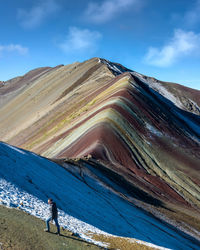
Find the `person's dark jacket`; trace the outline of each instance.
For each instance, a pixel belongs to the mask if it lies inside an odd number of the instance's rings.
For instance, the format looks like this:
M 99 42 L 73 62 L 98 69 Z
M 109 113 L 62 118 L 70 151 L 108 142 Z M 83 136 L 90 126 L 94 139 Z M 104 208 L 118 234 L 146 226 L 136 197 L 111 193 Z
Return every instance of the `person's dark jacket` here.
M 50 212 L 52 219 L 57 218 L 58 217 L 58 213 L 56 203 L 54 202 L 53 201 L 50 205 Z

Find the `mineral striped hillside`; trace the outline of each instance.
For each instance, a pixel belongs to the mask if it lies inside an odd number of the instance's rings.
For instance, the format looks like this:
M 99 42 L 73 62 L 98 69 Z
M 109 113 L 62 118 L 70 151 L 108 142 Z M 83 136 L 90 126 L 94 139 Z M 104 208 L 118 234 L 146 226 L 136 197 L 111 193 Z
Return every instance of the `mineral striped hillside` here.
M 104 59 L 94 58 L 87 61 L 64 66 L 60 65 L 54 68 L 47 67 L 34 70 L 21 77 L 18 77 L 7 82 L 1 82 L 0 93 L 1 102 L 0 117 L 0 139 L 5 142 L 36 153 L 65 165 L 65 161 L 76 158 L 78 162 L 84 162 L 86 168 L 88 162 L 92 163 L 93 171 L 101 171 L 101 180 L 106 177 L 123 189 L 122 193 L 130 198 L 137 199 L 147 204 L 163 207 L 167 206 L 174 207 L 197 220 L 200 207 L 200 91 L 187 88 L 178 84 L 163 82 L 128 69 L 119 64 L 110 62 Z

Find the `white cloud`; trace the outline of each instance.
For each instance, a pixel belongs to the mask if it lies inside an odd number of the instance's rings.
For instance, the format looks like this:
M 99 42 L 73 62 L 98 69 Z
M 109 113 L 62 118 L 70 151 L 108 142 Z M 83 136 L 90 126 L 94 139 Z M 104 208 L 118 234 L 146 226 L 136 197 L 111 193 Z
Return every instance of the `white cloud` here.
M 3 55 L 4 53 L 11 52 L 16 52 L 21 55 L 24 55 L 28 53 L 28 48 L 22 46 L 18 44 L 10 44 L 8 45 L 0 45 L 0 55 Z
M 80 29 L 76 27 L 70 27 L 66 38 L 59 46 L 65 53 L 84 52 L 88 51 L 86 52 L 90 53 L 92 51 L 96 50 L 98 41 L 102 37 L 101 33 L 100 33 L 96 31 L 91 31 L 88 29 Z
M 200 34 L 197 34 L 191 31 L 186 31 L 179 29 L 178 29 L 174 31 L 174 35 L 172 39 L 170 40 L 168 44 L 164 45 L 162 48 L 158 48 L 150 47 L 144 59 L 146 63 L 152 65 L 161 67 L 165 67 L 169 66 L 173 64 L 180 58 L 198 53 L 199 53 L 200 45 Z
M 186 24 L 190 26 L 193 26 L 199 23 L 200 21 L 200 0 L 197 0 L 191 9 L 186 12 L 184 18 Z
M 89 3 L 89 4 L 85 12 L 85 17 L 89 20 L 98 23 L 102 23 L 107 21 L 111 19 L 116 15 L 120 13 L 129 9 L 129 7 L 133 6 L 135 8 L 133 9 L 138 9 L 141 5 L 143 1 L 141 0 L 105 0 L 100 3 L 92 3 L 94 2 Z
M 46 18 L 50 17 L 53 13 L 57 12 L 60 8 L 60 7 L 56 2 L 55 0 L 46 0 L 42 1 L 43 0 L 39 1 L 37 5 L 33 6 L 32 8 L 28 10 L 22 9 L 18 9 L 17 13 L 17 17 L 19 21 L 21 26 L 25 28 L 34 28 L 39 26 Z

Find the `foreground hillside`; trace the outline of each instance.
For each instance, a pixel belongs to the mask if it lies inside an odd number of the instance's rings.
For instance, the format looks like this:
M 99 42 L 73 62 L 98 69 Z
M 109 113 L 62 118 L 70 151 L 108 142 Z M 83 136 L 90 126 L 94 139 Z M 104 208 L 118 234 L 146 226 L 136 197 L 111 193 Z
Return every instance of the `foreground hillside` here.
M 69 231 L 61 229 L 61 237 L 59 237 L 55 234 L 56 230 L 56 227 L 51 225 L 52 229 L 52 233 L 48 234 L 43 231 L 45 224 L 43 221 L 28 214 L 19 210 L 7 208 L 3 206 L 0 206 L 0 240 L 0 247 L 5 250 L 10 249 L 28 250 L 41 249 L 47 250 L 56 249 L 62 250 L 66 249 L 77 250 L 86 250 L 104 249 L 106 248 L 99 247 L 91 243 L 86 242 L 79 237 L 75 236 Z M 146 245 L 137 243 L 133 240 L 127 238 L 96 235 L 97 239 L 107 243 L 108 245 L 107 249 L 136 250 L 146 250 L 157 249 Z
M 46 202 L 47 198 L 51 196 L 56 202 L 59 208 L 59 220 L 61 226 L 75 233 L 84 239 L 91 241 L 92 235 L 115 235 L 125 237 L 134 238 L 144 242 L 141 244 L 152 244 L 164 247 L 176 249 L 190 249 L 199 246 L 199 242 L 189 235 L 182 232 L 178 229 L 160 220 L 138 208 L 134 203 L 126 200 L 112 188 L 112 182 L 109 187 L 106 182 L 104 183 L 93 173 L 86 169 L 81 172 L 79 168 L 69 164 L 64 168 L 47 160 L 27 151 L 20 150 L 11 146 L 1 143 L 0 148 L 1 153 L 0 182 L 1 193 L 0 194 L 1 203 L 15 208 L 21 204 L 21 209 L 37 217 L 44 219 L 48 216 L 48 206 Z
M 101 248 L 94 245 L 86 242 L 72 235 L 70 232 L 62 230 L 62 234 L 59 238 L 55 233 L 57 228 L 53 228 L 52 233 L 48 234 L 43 231 L 45 224 L 44 222 L 30 215 L 19 210 L 6 208 L 7 207 L 0 206 L 0 247 L 5 250 L 10 249 L 25 249 L 29 250 L 36 249 L 46 249 L 50 250 L 57 249 L 71 249 L 78 250 L 89 249 L 93 250 Z

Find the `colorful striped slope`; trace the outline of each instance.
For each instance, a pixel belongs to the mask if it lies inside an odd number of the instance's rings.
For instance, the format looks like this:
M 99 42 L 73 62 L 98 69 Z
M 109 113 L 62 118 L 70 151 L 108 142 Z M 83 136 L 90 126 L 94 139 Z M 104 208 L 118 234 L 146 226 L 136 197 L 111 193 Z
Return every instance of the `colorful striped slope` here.
M 110 172 L 110 177 L 128 191 L 131 197 L 137 197 L 137 191 L 142 201 L 149 203 L 149 197 L 155 200 L 193 211 L 199 211 L 200 207 L 200 92 L 177 84 L 162 82 L 127 69 L 119 64 L 112 63 L 104 59 L 94 58 L 82 63 L 76 63 L 65 66 L 61 65 L 55 68 L 43 68 L 35 70 L 22 77 L 1 84 L 0 92 L 1 96 L 0 124 L 1 140 L 19 147 L 32 151 L 48 158 L 58 159 L 75 158 L 82 158 L 88 156 L 96 167 L 102 169 L 102 173 L 109 175 L 105 169 Z

